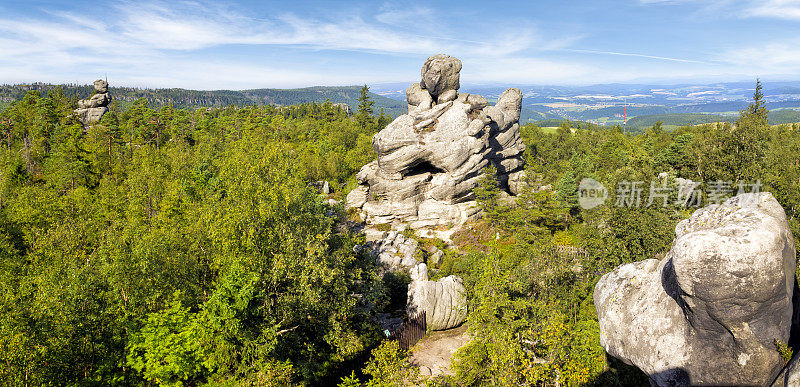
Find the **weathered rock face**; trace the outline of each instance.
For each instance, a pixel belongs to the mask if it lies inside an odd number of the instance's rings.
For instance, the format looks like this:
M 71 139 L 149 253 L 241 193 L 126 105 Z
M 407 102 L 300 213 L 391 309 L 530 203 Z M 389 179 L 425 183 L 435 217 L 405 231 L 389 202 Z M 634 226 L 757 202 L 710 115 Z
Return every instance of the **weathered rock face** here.
M 518 192 L 522 175 L 524 145 L 520 138 L 518 121 L 520 116 L 522 95 L 519 89 L 508 89 L 500 97 L 495 106 L 488 106 L 487 100 L 481 96 L 457 93 L 461 61 L 441 54 L 428 59 L 422 70 L 422 82 L 413 85 L 406 90 L 410 113 L 400 116 L 373 137 L 372 143 L 378 159 L 363 167 L 357 175 L 360 185 L 347 196 L 347 207 L 360 210 L 368 224 L 403 222 L 414 228 L 458 225 L 477 214 L 472 191 L 477 185 L 486 167 L 493 165 L 497 171 L 497 179 L 512 195 Z
M 78 101 L 78 108 L 75 112 L 79 120 L 83 125 L 85 127 L 94 122 L 98 122 L 108 110 L 107 106 L 111 101 L 111 97 L 108 91 L 108 82 L 99 79 L 93 82 L 96 93 L 90 97 L 90 98 Z
M 466 295 L 464 287 L 460 278 L 456 276 L 449 276 L 436 281 L 428 281 L 427 266 L 423 263 L 412 268 L 410 272 L 412 281 L 409 286 L 407 311 L 410 316 L 422 311 L 426 312 L 427 327 L 432 330 L 445 330 L 459 326 L 465 321 L 467 316 Z
M 460 87 L 460 72 L 462 68 L 462 62 L 456 58 L 441 54 L 428 58 L 422 67 L 420 87 L 427 90 L 437 103 L 443 103 L 455 99 L 457 91 Z
M 784 370 L 782 370 L 778 377 L 772 385 L 772 387 L 791 387 L 800 386 L 800 356 L 794 356 L 791 362 L 787 366 Z
M 783 360 L 776 349 L 775 340 L 788 344 L 793 314 L 792 299 L 795 289 L 795 246 L 783 209 L 770 193 L 740 194 L 720 205 L 712 205 L 698 210 L 688 219 L 678 223 L 673 247 L 662 261 L 651 259 L 621 266 L 601 278 L 593 292 L 599 320 L 602 345 L 609 354 L 642 369 L 656 385 L 670 386 L 695 385 L 769 385 L 783 366 Z
M 335 103 L 331 106 L 341 109 L 344 112 L 349 116 L 352 116 L 352 111 L 349 105 L 345 103 Z
M 396 231 L 390 231 L 383 237 L 372 242 L 370 246 L 379 263 L 389 270 L 395 270 L 412 268 L 420 263 L 415 257 L 419 244 L 415 239 L 408 238 Z

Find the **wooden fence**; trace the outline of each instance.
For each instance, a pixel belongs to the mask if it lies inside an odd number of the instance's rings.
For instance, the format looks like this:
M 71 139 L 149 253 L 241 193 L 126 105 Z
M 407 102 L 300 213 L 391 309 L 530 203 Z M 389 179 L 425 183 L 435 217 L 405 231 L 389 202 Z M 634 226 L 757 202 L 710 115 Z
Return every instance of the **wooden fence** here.
M 418 342 L 423 337 L 424 337 L 427 331 L 426 311 L 420 311 L 414 316 L 409 318 L 407 322 L 403 323 L 401 327 L 392 333 L 390 337 L 398 341 L 401 350 L 407 350 Z

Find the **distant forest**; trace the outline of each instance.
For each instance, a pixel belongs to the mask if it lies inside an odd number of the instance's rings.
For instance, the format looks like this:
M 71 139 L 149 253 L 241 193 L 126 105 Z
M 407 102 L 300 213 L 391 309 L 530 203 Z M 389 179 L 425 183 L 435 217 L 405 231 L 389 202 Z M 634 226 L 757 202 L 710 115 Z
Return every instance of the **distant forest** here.
M 147 89 L 127 87 L 110 87 L 110 93 L 120 104 L 122 108 L 127 108 L 135 101 L 143 99 L 156 109 L 170 104 L 175 108 L 219 107 L 257 105 L 273 105 L 286 106 L 304 103 L 323 103 L 327 100 L 333 103 L 346 103 L 355 111 L 361 86 L 342 86 L 328 87 L 318 86 L 298 89 L 254 89 L 237 91 L 231 90 L 222 90 L 202 91 L 177 88 L 157 89 Z M 93 94 L 93 85 L 56 85 L 40 83 L 27 85 L 0 85 L 0 108 L 14 101 L 21 100 L 28 91 L 38 91 L 44 94 L 59 87 L 67 97 L 84 98 Z M 376 112 L 383 108 L 385 115 L 396 116 L 401 115 L 406 108 L 405 102 L 390 99 L 370 92 Z

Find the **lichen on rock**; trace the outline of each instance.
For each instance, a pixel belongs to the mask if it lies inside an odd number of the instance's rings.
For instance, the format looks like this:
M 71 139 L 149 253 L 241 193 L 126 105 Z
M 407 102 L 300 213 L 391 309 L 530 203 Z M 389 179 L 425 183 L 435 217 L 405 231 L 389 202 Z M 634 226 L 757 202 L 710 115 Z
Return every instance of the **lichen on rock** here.
M 601 344 L 609 354 L 639 368 L 648 374 L 654 384 L 663 386 L 706 385 L 770 385 L 785 364 L 774 343 L 788 343 L 793 323 L 793 297 L 797 288 L 795 280 L 795 244 L 783 209 L 769 192 L 737 195 L 720 205 L 712 205 L 698 210 L 676 227 L 676 238 L 670 251 L 662 260 L 649 259 L 620 266 L 600 279 L 594 290 L 594 301 L 598 314 Z

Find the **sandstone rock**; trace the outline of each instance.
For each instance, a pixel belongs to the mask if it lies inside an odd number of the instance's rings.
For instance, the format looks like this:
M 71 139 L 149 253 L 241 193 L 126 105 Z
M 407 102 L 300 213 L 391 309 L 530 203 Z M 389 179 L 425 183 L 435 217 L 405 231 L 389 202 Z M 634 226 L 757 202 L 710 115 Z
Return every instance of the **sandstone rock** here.
M 788 343 L 793 316 L 792 298 L 795 291 L 795 245 L 783 210 L 770 193 L 740 194 L 720 205 L 712 205 L 698 210 L 688 219 L 678 223 L 673 247 L 662 261 L 651 259 L 621 266 L 601 278 L 593 293 L 599 321 L 601 343 L 609 354 L 643 370 L 655 385 L 665 386 L 700 385 L 769 385 L 784 365 L 775 345 L 775 340 Z
M 93 82 L 94 89 L 99 93 L 104 94 L 108 92 L 108 83 L 102 79 L 98 79 Z
M 348 196 L 348 207 L 361 209 L 367 224 L 407 224 L 416 229 L 423 227 L 457 226 L 478 215 L 472 191 L 478 184 L 486 167 L 494 165 L 498 173 L 497 179 L 510 194 L 519 192 L 524 163 L 522 155 L 525 149 L 520 137 L 518 123 L 521 110 L 522 93 L 517 89 L 508 89 L 500 97 L 496 106 L 489 106 L 486 99 L 478 95 L 458 94 L 460 60 L 444 55 L 438 55 L 428 59 L 422 69 L 422 82 L 410 86 L 406 91 L 410 112 L 400 116 L 373 137 L 372 142 L 378 160 L 364 166 L 356 176 L 362 188 Z
M 449 276 L 436 281 L 428 281 L 427 266 L 423 263 L 411 269 L 412 282 L 409 286 L 407 312 L 410 316 L 425 310 L 428 328 L 432 330 L 444 330 L 456 327 L 462 324 L 466 319 L 467 314 L 465 289 L 460 278 L 456 276 Z
M 347 195 L 346 200 L 346 208 L 360 208 L 366 203 L 367 199 L 368 187 L 362 185 L 355 188 Z
M 348 104 L 344 103 L 335 103 L 331 106 L 341 109 L 344 112 L 349 116 L 352 116 L 353 114 L 351 108 Z
M 442 251 L 438 250 L 430 256 L 429 261 L 430 264 L 435 266 L 439 264 L 444 254 Z
M 785 369 L 781 373 L 772 385 L 772 387 L 793 387 L 800 386 L 800 356 L 795 355 L 791 360 Z
M 414 239 L 408 238 L 394 230 L 388 232 L 379 231 L 368 226 L 364 231 L 368 244 L 377 260 L 383 266 L 383 270 L 394 271 L 403 270 L 415 267 L 419 264 L 415 256 L 419 248 L 418 242 Z
M 92 123 L 100 121 L 102 117 L 108 110 L 107 106 L 111 101 L 111 97 L 108 93 L 108 84 L 105 80 L 97 79 L 94 83 L 95 94 L 90 97 L 90 98 L 78 101 L 78 108 L 74 112 L 78 119 L 82 124 L 85 127 Z
M 100 121 L 103 115 L 108 111 L 108 107 L 96 107 L 92 108 L 79 108 L 74 111 L 80 122 L 85 126 L 91 123 Z
M 435 100 L 446 91 L 450 90 L 457 91 L 460 87 L 460 72 L 462 68 L 462 64 L 459 59 L 442 54 L 429 57 L 424 64 L 421 71 L 421 78 L 420 87 L 428 91 Z
M 418 109 L 422 111 L 430 109 L 433 104 L 433 100 L 431 94 L 426 90 L 422 89 L 419 83 L 413 83 L 406 91 L 406 98 L 409 105 L 409 113 L 414 109 Z

